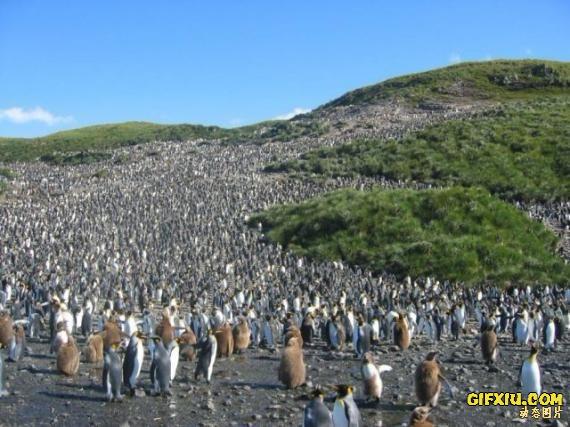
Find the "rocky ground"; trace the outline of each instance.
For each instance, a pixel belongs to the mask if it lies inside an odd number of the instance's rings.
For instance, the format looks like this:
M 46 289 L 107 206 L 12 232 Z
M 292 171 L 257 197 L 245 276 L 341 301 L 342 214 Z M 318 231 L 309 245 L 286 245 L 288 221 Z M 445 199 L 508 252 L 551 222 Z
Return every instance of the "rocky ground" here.
M 78 377 L 66 379 L 55 371 L 55 357 L 48 354 L 48 343 L 28 342 L 30 354 L 18 363 L 7 364 L 8 386 L 12 394 L 0 402 L 0 425 L 132 425 L 196 425 L 213 426 L 248 425 L 257 426 L 302 425 L 303 411 L 310 388 L 304 387 L 293 391 L 284 389 L 276 378 L 280 354 L 258 349 L 250 349 L 243 354 L 216 361 L 212 386 L 193 380 L 194 362 L 180 362 L 172 398 L 150 396 L 149 364 L 148 356 L 141 374 L 141 388 L 137 397 L 127 398 L 121 403 L 107 403 L 100 383 L 101 367 L 82 363 Z M 377 363 L 390 364 L 394 370 L 383 374 L 384 392 L 380 403 L 367 404 L 361 394 L 360 365 L 350 352 L 332 354 L 319 342 L 304 350 L 309 385 L 328 386 L 339 383 L 356 384 L 356 401 L 361 410 L 365 426 L 398 426 L 406 424 L 411 411 L 417 404 L 413 389 L 413 373 L 417 364 L 430 349 L 438 348 L 444 374 L 454 388 L 454 396 L 444 393 L 437 408 L 432 411 L 432 420 L 439 426 L 507 426 L 520 424 L 517 407 L 475 408 L 465 405 L 466 394 L 472 391 L 518 391 L 516 384 L 518 369 L 529 350 L 513 344 L 508 336 L 501 337 L 501 357 L 496 370 L 490 370 L 482 364 L 474 336 L 470 334 L 457 342 L 447 341 L 434 345 L 422 336 L 415 339 L 407 352 L 399 352 L 388 343 L 383 343 L 375 349 Z M 563 342 L 553 354 L 540 354 L 544 391 L 569 394 L 568 373 L 570 367 L 569 342 Z M 561 423 L 566 426 L 570 418 L 567 406 L 563 410 Z M 543 420 L 527 420 L 526 425 L 549 425 Z M 334 394 L 330 389 L 326 404 L 332 409 Z

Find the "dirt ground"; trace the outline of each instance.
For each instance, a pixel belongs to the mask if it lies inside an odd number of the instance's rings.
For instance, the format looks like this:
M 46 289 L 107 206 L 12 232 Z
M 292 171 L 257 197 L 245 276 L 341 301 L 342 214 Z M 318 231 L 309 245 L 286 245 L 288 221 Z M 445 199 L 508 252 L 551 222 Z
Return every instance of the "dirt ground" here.
M 260 349 L 248 349 L 244 354 L 216 360 L 212 385 L 193 380 L 194 362 L 180 362 L 170 399 L 150 396 L 149 359 L 147 354 L 140 380 L 139 397 L 126 397 L 122 403 L 107 403 L 101 385 L 101 367 L 83 363 L 76 378 L 66 378 L 55 371 L 55 356 L 49 354 L 48 341 L 26 343 L 32 352 L 19 363 L 6 363 L 7 381 L 11 395 L 0 401 L 0 425 L 65 425 L 73 426 L 96 425 L 110 426 L 131 425 L 274 426 L 301 426 L 303 421 L 303 411 L 311 385 L 331 386 L 342 382 L 356 385 L 356 401 L 361 411 L 364 426 L 405 426 L 412 410 L 417 404 L 414 392 L 413 373 L 418 362 L 433 348 L 439 350 L 444 374 L 455 390 L 454 397 L 444 392 L 437 408 L 432 411 L 431 418 L 437 426 L 508 426 L 521 424 L 518 407 L 468 407 L 465 396 L 472 391 L 518 391 L 516 384 L 519 368 L 529 349 L 514 345 L 507 335 L 501 337 L 500 357 L 496 373 L 484 366 L 474 336 L 465 336 L 459 342 L 443 341 L 436 346 L 422 337 L 416 337 L 408 351 L 398 352 L 388 343 L 381 343 L 374 351 L 377 364 L 389 364 L 394 370 L 383 374 L 384 390 L 380 403 L 366 403 L 361 393 L 360 364 L 349 351 L 331 354 L 320 341 L 304 349 L 308 386 L 288 391 L 276 380 L 280 354 Z M 539 354 L 544 391 L 560 392 L 569 397 L 570 345 L 564 341 L 553 354 Z M 570 417 L 566 401 L 560 422 L 566 426 Z M 326 403 L 332 409 L 335 394 L 329 387 Z M 549 425 L 547 420 L 526 420 L 526 425 Z

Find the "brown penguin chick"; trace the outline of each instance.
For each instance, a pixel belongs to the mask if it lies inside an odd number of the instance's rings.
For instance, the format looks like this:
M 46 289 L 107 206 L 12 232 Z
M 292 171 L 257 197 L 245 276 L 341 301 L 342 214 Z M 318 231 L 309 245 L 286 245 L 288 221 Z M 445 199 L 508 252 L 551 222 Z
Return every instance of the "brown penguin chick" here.
M 340 320 L 342 319 L 338 319 L 334 321 L 337 329 L 338 345 L 338 351 L 342 351 L 346 342 L 346 331 L 343 322 Z
M 174 329 L 170 322 L 170 317 L 165 310 L 163 317 L 161 321 L 157 326 L 155 331 L 157 336 L 161 337 L 162 340 L 165 346 L 169 346 L 167 345 L 175 339 L 174 333 Z
M 486 365 L 490 365 L 495 362 L 498 354 L 498 343 L 497 336 L 493 328 L 493 324 L 488 325 L 486 329 L 481 336 L 481 345 L 482 355 Z
M 226 322 L 218 328 L 215 332 L 215 337 L 217 341 L 218 349 L 217 348 L 218 357 L 229 357 L 233 354 L 234 346 L 234 341 L 231 326 Z
M 196 345 L 197 341 L 196 337 L 194 333 L 190 328 L 186 328 L 184 333 L 179 337 L 180 352 L 180 356 L 182 360 L 191 361 L 195 359 L 196 353 L 194 346 Z
M 430 408 L 425 406 L 419 406 L 414 409 L 411 415 L 409 425 L 411 427 L 433 427 L 434 425 L 428 418 L 430 412 Z
M 293 389 L 300 386 L 305 383 L 305 366 L 303 358 L 303 354 L 301 346 L 297 338 L 291 337 L 288 341 L 282 353 L 280 363 L 278 374 L 278 379 L 289 389 Z
M 422 406 L 429 405 L 434 408 L 437 404 L 441 390 L 441 377 L 439 365 L 436 359 L 438 352 L 429 352 L 424 361 L 419 364 L 415 373 L 415 389 L 416 395 Z
M 99 334 L 94 334 L 88 337 L 86 348 L 85 346 L 84 350 L 84 355 L 86 363 L 102 363 L 104 356 L 104 348 L 103 337 Z
M 60 347 L 57 354 L 57 358 L 56 365 L 59 372 L 67 376 L 73 376 L 77 373 L 79 368 L 80 356 L 79 351 L 77 347 L 73 338 L 70 336 L 68 342 Z
M 122 334 L 120 329 L 116 322 L 109 320 L 104 324 L 103 339 L 104 349 L 109 349 L 113 344 L 117 344 L 117 345 L 121 343 Z
M 410 337 L 407 323 L 404 316 L 400 313 L 398 317 L 394 326 L 394 339 L 395 343 L 401 350 L 405 350 L 409 347 L 410 343 Z
M 289 341 L 290 340 L 294 338 L 297 340 L 297 343 L 301 349 L 303 346 L 304 342 L 300 331 L 298 327 L 295 326 L 290 324 L 290 325 L 286 330 L 286 334 L 284 340 L 284 345 L 287 346 Z
M 8 312 L 0 312 L 0 343 L 4 345 L 4 347 L 9 348 L 10 345 L 14 336 L 13 322 L 11 317 Z
M 243 350 L 247 349 L 250 343 L 250 337 L 251 333 L 249 327 L 245 318 L 241 317 L 238 322 L 234 327 L 233 330 L 234 348 L 237 353 L 241 353 Z

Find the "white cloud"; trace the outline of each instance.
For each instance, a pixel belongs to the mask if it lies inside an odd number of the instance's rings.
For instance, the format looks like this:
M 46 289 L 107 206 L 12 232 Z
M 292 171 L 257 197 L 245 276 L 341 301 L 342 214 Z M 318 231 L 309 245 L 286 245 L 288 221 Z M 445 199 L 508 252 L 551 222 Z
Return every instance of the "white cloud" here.
M 5 109 L 0 109 L 0 120 L 7 120 L 14 123 L 21 124 L 35 121 L 44 123 L 50 126 L 60 123 L 67 123 L 74 119 L 70 116 L 57 116 L 41 107 L 37 107 L 29 109 L 25 109 L 20 107 L 12 107 Z
M 298 115 L 307 113 L 311 111 L 311 109 L 302 108 L 300 107 L 295 107 L 291 112 L 274 117 L 273 120 L 288 120 Z
M 462 62 L 462 59 L 459 53 L 452 53 L 449 58 L 449 62 L 452 64 L 456 64 Z

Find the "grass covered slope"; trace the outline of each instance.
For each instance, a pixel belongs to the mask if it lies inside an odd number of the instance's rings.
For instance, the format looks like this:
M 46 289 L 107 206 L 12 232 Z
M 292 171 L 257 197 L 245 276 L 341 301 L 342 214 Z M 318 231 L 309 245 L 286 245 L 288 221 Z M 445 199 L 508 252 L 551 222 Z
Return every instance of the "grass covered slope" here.
M 496 114 L 467 121 L 454 121 L 446 122 L 412 134 L 402 140 L 375 140 L 359 141 L 332 149 L 324 149 L 307 153 L 298 160 L 269 165 L 267 171 L 305 172 L 336 176 L 348 175 L 383 176 L 390 179 L 414 181 L 442 185 L 480 186 L 505 199 L 537 200 L 570 199 L 570 98 L 562 97 L 534 103 L 522 103 L 505 107 Z
M 269 121 L 238 128 L 227 129 L 213 126 L 185 125 L 165 125 L 143 122 L 132 122 L 92 126 L 60 132 L 37 138 L 0 138 L 0 162 L 27 161 L 39 160 L 58 165 L 69 165 L 91 163 L 111 158 L 110 150 L 126 146 L 142 144 L 157 141 L 183 141 L 201 138 L 206 139 L 219 139 L 229 144 L 247 142 L 280 141 L 285 142 L 299 137 L 318 136 L 326 132 L 326 126 L 316 122 L 278 121 Z
M 251 225 L 261 222 L 270 239 L 297 253 L 319 259 L 342 259 L 351 264 L 369 268 L 376 272 L 388 271 L 402 277 L 408 275 L 415 277 L 423 275 L 469 283 L 513 281 L 519 283 L 569 283 L 570 269 L 555 253 L 557 238 L 540 223 L 533 221 L 514 207 L 497 199 L 482 189 L 449 188 L 451 189 L 418 191 L 410 190 L 372 191 L 340 190 L 300 204 L 276 207 L 256 215 L 250 221 Z
M 340 106 L 370 104 L 397 99 L 413 104 L 424 102 L 454 102 L 478 100 L 502 101 L 532 97 L 541 94 L 545 95 L 570 92 L 570 63 L 564 62 L 537 60 L 494 60 L 481 62 L 467 62 L 439 69 L 393 78 L 377 84 L 354 90 L 324 105 L 318 109 Z
M 43 156 L 61 153 L 114 149 L 126 146 L 155 141 L 178 141 L 201 138 L 220 138 L 226 136 L 229 131 L 218 127 L 193 125 L 165 125 L 143 122 L 129 122 L 125 123 L 92 126 L 55 133 L 44 137 L 34 138 L 0 138 L 0 161 L 6 162 L 35 160 Z

